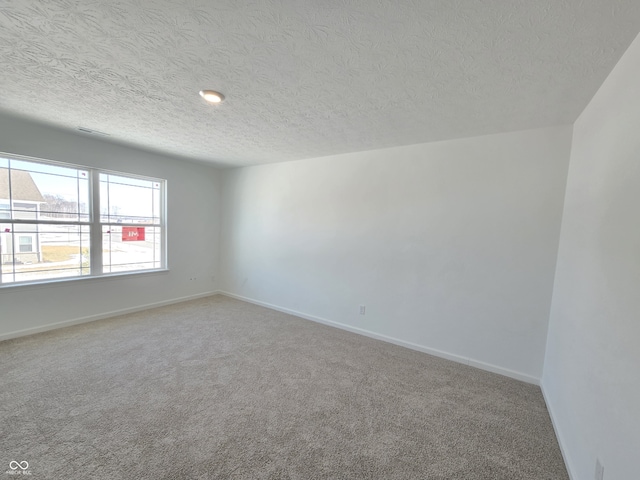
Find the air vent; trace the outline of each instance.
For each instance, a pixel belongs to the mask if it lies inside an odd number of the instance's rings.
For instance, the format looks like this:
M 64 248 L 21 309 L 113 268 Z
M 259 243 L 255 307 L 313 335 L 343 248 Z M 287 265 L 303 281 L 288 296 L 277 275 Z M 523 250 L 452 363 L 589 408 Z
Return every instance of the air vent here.
M 106 136 L 106 137 L 110 136 L 110 134 L 103 132 L 79 126 L 77 129 L 78 131 L 86 134 L 102 136 Z

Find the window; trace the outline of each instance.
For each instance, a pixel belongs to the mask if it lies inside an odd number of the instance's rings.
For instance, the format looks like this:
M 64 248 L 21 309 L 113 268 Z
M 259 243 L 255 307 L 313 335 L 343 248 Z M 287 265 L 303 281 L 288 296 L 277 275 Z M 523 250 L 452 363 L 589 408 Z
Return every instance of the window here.
M 103 271 L 108 273 L 155 268 L 161 268 L 161 240 L 162 236 L 161 213 L 161 182 L 157 180 L 142 179 L 104 173 L 100 173 L 100 220 L 102 228 L 103 262 Z
M 164 180 L 21 157 L 0 155 L 0 285 L 75 277 L 89 277 L 126 272 L 138 272 L 165 268 L 165 230 L 164 202 L 166 184 Z
M 19 252 L 23 253 L 28 252 L 33 252 L 33 237 L 29 236 L 20 236 L 19 239 Z

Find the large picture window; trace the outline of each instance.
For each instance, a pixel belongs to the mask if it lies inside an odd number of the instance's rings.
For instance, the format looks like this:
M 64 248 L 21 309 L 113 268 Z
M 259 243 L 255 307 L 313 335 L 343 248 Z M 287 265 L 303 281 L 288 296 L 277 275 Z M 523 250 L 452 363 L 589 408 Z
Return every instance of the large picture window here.
M 164 206 L 166 184 L 165 180 L 72 165 L 0 154 L 0 285 L 46 281 L 72 277 L 91 277 L 126 272 L 138 272 L 165 268 L 165 226 Z

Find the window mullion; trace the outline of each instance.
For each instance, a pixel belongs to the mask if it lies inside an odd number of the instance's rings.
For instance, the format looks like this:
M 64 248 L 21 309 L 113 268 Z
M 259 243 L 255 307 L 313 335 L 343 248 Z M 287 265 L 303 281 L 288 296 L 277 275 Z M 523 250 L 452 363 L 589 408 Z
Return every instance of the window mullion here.
M 91 275 L 101 275 L 103 272 L 102 247 L 102 226 L 100 220 L 100 187 L 99 172 L 93 169 L 89 169 L 90 183 L 91 213 L 90 240 L 90 265 Z
M 160 242 L 161 266 L 164 268 L 168 268 L 167 250 L 167 235 L 166 231 L 167 225 L 167 211 L 166 200 L 167 180 L 159 184 L 161 187 L 159 192 L 160 196 L 160 210 L 159 214 L 161 227 L 160 232 Z

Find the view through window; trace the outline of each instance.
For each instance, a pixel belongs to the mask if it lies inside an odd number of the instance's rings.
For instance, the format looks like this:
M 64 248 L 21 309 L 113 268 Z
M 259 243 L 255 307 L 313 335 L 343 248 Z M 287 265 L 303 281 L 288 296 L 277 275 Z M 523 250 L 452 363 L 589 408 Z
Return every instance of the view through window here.
M 164 211 L 165 181 L 83 167 L 18 157 L 0 155 L 0 285 L 72 277 L 95 276 L 112 273 L 141 271 L 164 268 Z

